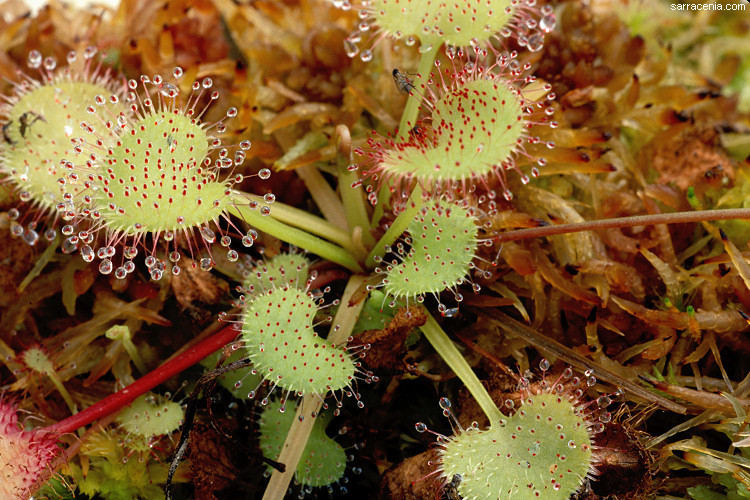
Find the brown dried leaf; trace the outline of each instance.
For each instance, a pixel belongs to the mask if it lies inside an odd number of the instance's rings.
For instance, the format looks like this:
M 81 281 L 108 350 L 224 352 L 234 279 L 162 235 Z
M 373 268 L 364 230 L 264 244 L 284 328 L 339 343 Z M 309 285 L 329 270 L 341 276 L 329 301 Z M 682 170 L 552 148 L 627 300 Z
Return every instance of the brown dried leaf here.
M 363 346 L 369 344 L 370 348 L 362 360 L 370 369 L 374 370 L 394 372 L 403 368 L 404 364 L 403 359 L 406 349 L 404 343 L 408 334 L 415 328 L 424 325 L 427 319 L 426 314 L 422 308 L 401 308 L 383 329 L 366 331 L 354 337 L 353 341 L 348 344 L 352 346 Z
M 382 477 L 378 498 L 385 499 L 419 500 L 437 498 L 441 482 L 436 475 L 428 477 L 435 469 L 438 458 L 438 449 L 432 449 L 418 455 L 408 458 L 385 472 Z
M 306 121 L 323 118 L 327 121 L 333 121 L 337 114 L 337 108 L 329 104 L 310 102 L 300 103 L 288 107 L 273 118 L 265 125 L 263 132 L 269 135 L 278 130 L 284 127 L 295 124 L 301 121 Z
M 596 306 L 601 305 L 601 300 L 596 294 L 585 289 L 573 281 L 572 277 L 561 271 L 557 267 L 553 266 L 549 259 L 539 248 L 535 248 L 533 254 L 535 264 L 542 277 L 553 286 L 569 296 Z
M 660 328 L 660 336 L 661 342 L 646 349 L 641 354 L 642 358 L 650 360 L 658 360 L 670 353 L 677 339 L 676 331 L 674 329 L 664 328 Z
M 171 283 L 172 289 L 178 302 L 185 310 L 194 307 L 194 303 L 207 304 L 215 304 L 225 296 L 228 291 L 228 284 L 224 281 L 219 279 L 210 273 L 205 272 L 193 267 L 192 263 L 188 262 L 183 266 L 183 271 L 178 275 L 172 277 Z
M 191 465 L 193 484 L 196 490 L 196 499 L 214 500 L 218 498 L 214 493 L 229 486 L 236 478 L 235 472 L 236 468 L 231 461 L 231 450 L 227 449 L 221 436 L 209 426 L 201 422 L 196 422 L 189 441 L 188 455 Z

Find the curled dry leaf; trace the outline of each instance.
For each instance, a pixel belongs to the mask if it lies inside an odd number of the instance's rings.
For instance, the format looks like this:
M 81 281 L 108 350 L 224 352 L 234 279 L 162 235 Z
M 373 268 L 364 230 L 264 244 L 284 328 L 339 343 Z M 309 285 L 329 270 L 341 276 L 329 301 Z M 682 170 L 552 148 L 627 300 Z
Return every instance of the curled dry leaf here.
M 349 346 L 364 346 L 369 344 L 370 348 L 366 350 L 363 358 L 363 363 L 373 370 L 384 370 L 388 373 L 405 369 L 404 356 L 406 351 L 405 342 L 407 335 L 415 328 L 424 325 L 427 319 L 425 311 L 418 307 L 398 309 L 398 311 L 383 329 L 365 331 L 356 336 Z
M 206 305 L 215 304 L 228 294 L 228 284 L 224 281 L 209 273 L 202 272 L 188 262 L 183 268 L 183 272 L 171 278 L 171 287 L 175 295 L 176 299 L 183 309 L 189 309 L 194 308 L 198 304 Z

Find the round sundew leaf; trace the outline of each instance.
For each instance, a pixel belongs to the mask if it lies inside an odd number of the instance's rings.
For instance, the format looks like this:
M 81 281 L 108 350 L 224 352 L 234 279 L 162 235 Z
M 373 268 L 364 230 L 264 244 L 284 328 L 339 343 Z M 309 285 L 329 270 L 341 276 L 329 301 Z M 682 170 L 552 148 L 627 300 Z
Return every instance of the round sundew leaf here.
M 414 178 L 427 185 L 487 177 L 505 162 L 510 160 L 524 134 L 525 122 L 520 96 L 502 81 L 479 79 L 469 81 L 445 91 L 435 103 L 431 118 L 433 141 L 414 141 L 385 153 L 380 167 L 391 176 Z
M 325 429 L 330 419 L 321 414 L 316 420 L 295 472 L 295 478 L 302 486 L 317 487 L 326 486 L 336 482 L 343 478 L 346 467 L 346 452 L 338 443 L 326 435 Z M 283 444 L 295 417 L 295 412 L 288 409 L 283 413 L 279 411 L 281 405 L 281 401 L 271 401 L 263 411 L 259 420 L 260 434 L 259 442 L 261 451 L 266 458 L 277 460 L 280 455 Z
M 385 294 L 395 297 L 416 297 L 429 293 L 437 293 L 459 284 L 468 272 L 476 251 L 478 230 L 474 217 L 468 209 L 453 203 L 430 200 L 409 224 L 408 230 L 412 243 L 411 249 L 401 262 L 393 266 L 387 273 L 384 288 Z
M 431 2 L 430 0 L 371 0 L 369 10 L 377 26 L 392 35 L 398 37 L 418 37 L 424 44 L 439 43 L 439 39 L 430 33 L 423 30 L 424 25 L 425 9 Z
M 129 433 L 147 438 L 169 434 L 175 431 L 182 425 L 184 418 L 184 411 L 180 404 L 155 394 L 144 394 L 136 399 L 127 407 L 121 411 L 116 420 L 121 427 Z
M 514 415 L 484 431 L 472 428 L 448 439 L 441 453 L 441 470 L 444 477 L 452 478 L 456 473 L 462 477 L 458 490 L 462 498 L 487 500 L 512 498 L 521 500 L 542 498 L 547 499 L 566 499 L 580 487 L 590 470 L 593 461 L 592 442 L 588 423 L 567 396 L 550 393 L 545 393 L 529 397 Z
M 100 168 L 99 190 L 94 203 L 102 218 L 110 229 L 123 231 L 130 235 L 149 232 L 154 233 L 199 227 L 217 218 L 233 203 L 231 195 L 226 195 L 227 185 L 217 180 L 217 174 L 204 166 L 203 162 L 208 153 L 208 138 L 204 130 L 190 118 L 181 114 L 162 111 L 147 116 L 139 121 L 121 137 L 118 145 L 109 149 Z
M 142 436 L 135 434 L 130 434 L 122 439 L 122 444 L 130 450 L 135 452 L 148 453 L 152 451 L 153 442 L 151 437 Z
M 54 365 L 45 351 L 38 347 L 32 347 L 23 352 L 22 355 L 23 362 L 32 370 L 42 374 L 51 375 L 55 373 Z
M 467 46 L 471 43 L 483 43 L 502 30 L 512 20 L 516 8 L 510 0 L 462 0 L 458 2 L 449 2 L 433 0 L 371 0 L 368 10 L 377 26 L 394 36 L 401 37 L 417 36 L 424 46 L 445 43 L 455 46 Z
M 93 104 L 96 95 L 109 95 L 112 91 L 96 84 L 70 81 L 59 81 L 37 87 L 21 97 L 8 113 L 6 124 L 3 128 L 4 140 L 0 141 L 0 171 L 10 176 L 24 199 L 28 197 L 44 209 L 52 209 L 61 199 L 62 194 L 66 192 L 74 194 L 83 187 L 81 181 L 75 182 L 69 178 L 69 172 L 59 164 L 64 160 L 73 160 L 76 154 L 71 139 L 81 134 L 81 122 L 91 119 L 86 107 Z M 115 115 L 124 110 L 121 105 L 108 102 L 104 105 Z M 65 179 L 65 185 L 59 184 L 58 179 Z
M 356 372 L 354 361 L 347 352 L 318 337 L 313 330 L 313 322 L 318 308 L 316 302 L 309 294 L 294 287 L 271 288 L 252 299 L 247 305 L 242 315 L 242 330 L 245 344 L 254 367 L 260 375 L 274 384 L 284 389 L 305 394 L 324 394 L 330 390 L 340 390 L 350 385 Z
M 243 282 L 243 287 L 247 289 L 252 289 L 261 291 L 272 286 L 285 286 L 290 285 L 300 289 L 304 289 L 308 278 L 310 262 L 305 256 L 299 254 L 287 253 L 281 253 L 265 261 L 259 262 L 250 272 Z
M 443 1 L 428 1 L 426 13 L 426 25 L 433 26 L 433 33 L 442 33 L 441 38 L 443 42 L 457 47 L 468 46 L 472 43 L 481 43 L 488 42 L 490 38 L 498 33 L 510 23 L 517 8 L 511 0 L 466 0 L 454 1 L 452 5 Z

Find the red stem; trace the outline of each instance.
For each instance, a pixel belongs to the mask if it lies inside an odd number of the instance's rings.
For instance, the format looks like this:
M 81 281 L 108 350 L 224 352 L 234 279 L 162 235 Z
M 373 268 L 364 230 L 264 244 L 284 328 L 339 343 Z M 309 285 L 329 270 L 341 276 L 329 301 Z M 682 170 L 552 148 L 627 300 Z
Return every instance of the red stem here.
M 139 396 L 203 359 L 235 339 L 238 333 L 234 325 L 229 325 L 213 335 L 193 346 L 177 357 L 163 364 L 134 382 L 127 387 L 105 398 L 77 414 L 44 428 L 44 430 L 61 434 L 73 432 L 80 428 L 106 416 L 120 409 L 131 402 Z

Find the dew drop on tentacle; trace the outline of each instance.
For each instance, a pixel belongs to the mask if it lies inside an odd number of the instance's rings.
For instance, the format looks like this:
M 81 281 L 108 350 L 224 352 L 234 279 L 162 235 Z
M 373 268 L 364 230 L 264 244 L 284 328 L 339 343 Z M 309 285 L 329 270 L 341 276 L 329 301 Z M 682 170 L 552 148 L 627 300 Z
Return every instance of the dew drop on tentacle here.
M 110 259 L 103 259 L 99 266 L 99 271 L 103 274 L 107 275 L 111 273 L 113 269 L 113 265 Z
M 439 405 L 442 410 L 443 410 L 443 414 L 446 418 L 447 417 L 451 416 L 451 409 L 452 405 L 450 400 L 449 399 L 445 397 L 441 397 L 439 400 Z
M 95 259 L 95 254 L 93 250 L 89 245 L 84 245 L 80 250 L 81 255 L 84 261 L 87 262 L 91 262 Z
M 603 395 L 598 398 L 597 399 L 597 404 L 599 408 L 605 408 L 610 405 L 612 401 L 610 397 L 606 395 Z
M 359 49 L 356 42 L 350 37 L 344 40 L 343 45 L 344 43 L 344 48 L 346 55 L 350 58 L 354 58 L 359 53 Z
M 179 95 L 179 88 L 173 84 L 169 83 L 164 83 L 160 85 L 159 92 L 165 97 L 173 99 Z
M 203 226 L 205 227 L 201 227 L 200 231 L 201 235 L 204 240 L 205 241 L 210 244 L 214 243 L 216 240 L 216 236 L 214 230 L 213 232 L 210 228 Z
M 37 69 L 41 67 L 42 61 L 42 55 L 38 50 L 33 50 L 28 53 L 27 63 L 28 67 L 33 69 Z

